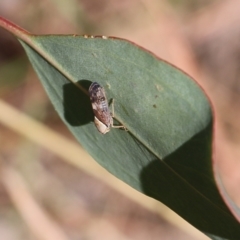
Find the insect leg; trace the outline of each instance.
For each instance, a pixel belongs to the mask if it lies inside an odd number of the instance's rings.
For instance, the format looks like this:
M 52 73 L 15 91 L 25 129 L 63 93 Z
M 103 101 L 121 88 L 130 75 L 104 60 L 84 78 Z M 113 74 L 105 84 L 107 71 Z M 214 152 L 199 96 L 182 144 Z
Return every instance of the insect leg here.
M 113 120 L 111 126 L 113 128 L 121 128 L 125 130 L 126 132 L 127 130 L 127 128 L 122 125 L 114 125 Z M 116 118 L 114 116 L 114 99 L 112 99 L 110 103 L 112 106 L 112 110 L 111 114 L 112 118 Z

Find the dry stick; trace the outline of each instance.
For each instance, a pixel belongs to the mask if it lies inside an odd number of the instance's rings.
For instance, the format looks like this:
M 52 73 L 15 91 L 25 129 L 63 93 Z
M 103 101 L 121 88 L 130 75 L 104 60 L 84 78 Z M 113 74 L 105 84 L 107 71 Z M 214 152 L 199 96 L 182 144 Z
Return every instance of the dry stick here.
M 174 212 L 167 208 L 159 202 L 142 194 L 121 181 L 109 173 L 92 159 L 82 148 L 80 145 L 71 141 L 54 131 L 17 110 L 12 107 L 8 104 L 1 100 L 0 101 L 0 123 L 1 123 L 14 131 L 28 138 L 47 149 L 66 161 L 66 162 L 75 166 L 81 169 L 90 175 L 100 180 L 117 191 L 122 193 L 123 195 L 151 211 L 156 213 L 157 212 L 166 220 L 190 235 L 195 239 L 207 240 L 209 238 L 184 220 Z
M 21 214 L 21 215 L 32 232 L 39 240 L 51 240 L 55 239 L 60 240 L 68 240 L 68 238 L 62 230 L 57 224 L 38 204 L 31 195 L 23 179 L 19 173 L 12 168 L 4 165 L 1 168 L 0 174 L 2 183 L 9 195 L 12 201 L 17 209 Z
M 35 200 L 31 195 L 23 178 L 16 170 L 9 166 L 1 165 L 0 176 L 0 180 L 10 197 L 15 206 L 20 213 L 29 228 L 38 240 L 68 240 L 61 228 L 56 224 L 46 212 Z M 111 239 L 118 239 L 131 240 L 128 238 L 118 229 L 109 221 L 102 218 L 99 220 L 93 221 L 90 229 L 86 230 L 84 233 L 85 238 L 90 239 L 96 239 L 99 234 L 99 230 L 103 228 L 109 230 L 102 235 L 107 236 L 109 240 L 109 233 Z

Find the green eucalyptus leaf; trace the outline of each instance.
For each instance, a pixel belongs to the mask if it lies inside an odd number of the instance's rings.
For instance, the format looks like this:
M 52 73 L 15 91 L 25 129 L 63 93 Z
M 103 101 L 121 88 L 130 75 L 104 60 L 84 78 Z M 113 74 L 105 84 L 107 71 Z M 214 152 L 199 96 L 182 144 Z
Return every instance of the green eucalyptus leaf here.
M 222 199 L 217 189 L 212 170 L 212 133 L 213 125 L 211 108 L 208 100 L 198 85 L 188 76 L 178 69 L 139 47 L 125 40 L 110 38 L 74 36 L 37 36 L 29 35 L 31 44 L 20 40 L 50 98 L 59 115 L 77 139 L 96 161 L 117 177 L 139 191 L 164 203 L 197 228 L 214 239 L 240 239 L 240 226 L 228 209 Z M 105 135 L 98 132 L 93 122 L 93 113 L 87 92 L 90 84 L 95 81 L 105 88 L 108 99 L 114 99 L 115 117 L 115 124 L 123 125 L 129 130 L 113 129 Z

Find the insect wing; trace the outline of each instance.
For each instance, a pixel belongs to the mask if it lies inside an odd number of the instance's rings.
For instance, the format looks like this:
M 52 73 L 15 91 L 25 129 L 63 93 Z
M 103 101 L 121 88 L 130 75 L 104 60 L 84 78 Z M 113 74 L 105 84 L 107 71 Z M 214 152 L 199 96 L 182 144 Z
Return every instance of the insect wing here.
M 101 122 L 106 125 L 107 128 L 110 128 L 112 119 L 111 115 L 109 110 L 108 103 L 104 89 L 98 83 L 94 82 L 90 85 L 89 89 L 89 93 L 92 106 L 95 117 L 96 118 Z

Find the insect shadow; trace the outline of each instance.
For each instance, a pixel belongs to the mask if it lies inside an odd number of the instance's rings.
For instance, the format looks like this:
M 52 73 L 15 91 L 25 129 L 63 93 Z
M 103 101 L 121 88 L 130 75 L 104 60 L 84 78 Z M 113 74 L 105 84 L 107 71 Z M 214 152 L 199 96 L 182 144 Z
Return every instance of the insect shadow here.
M 92 121 L 93 121 L 94 117 L 93 113 L 89 96 L 72 83 L 68 83 L 63 86 L 63 96 L 64 116 L 65 120 L 72 126 L 79 126 L 87 124 Z M 78 80 L 80 81 L 76 82 L 88 91 L 89 87 L 90 86 L 92 82 L 87 80 Z

